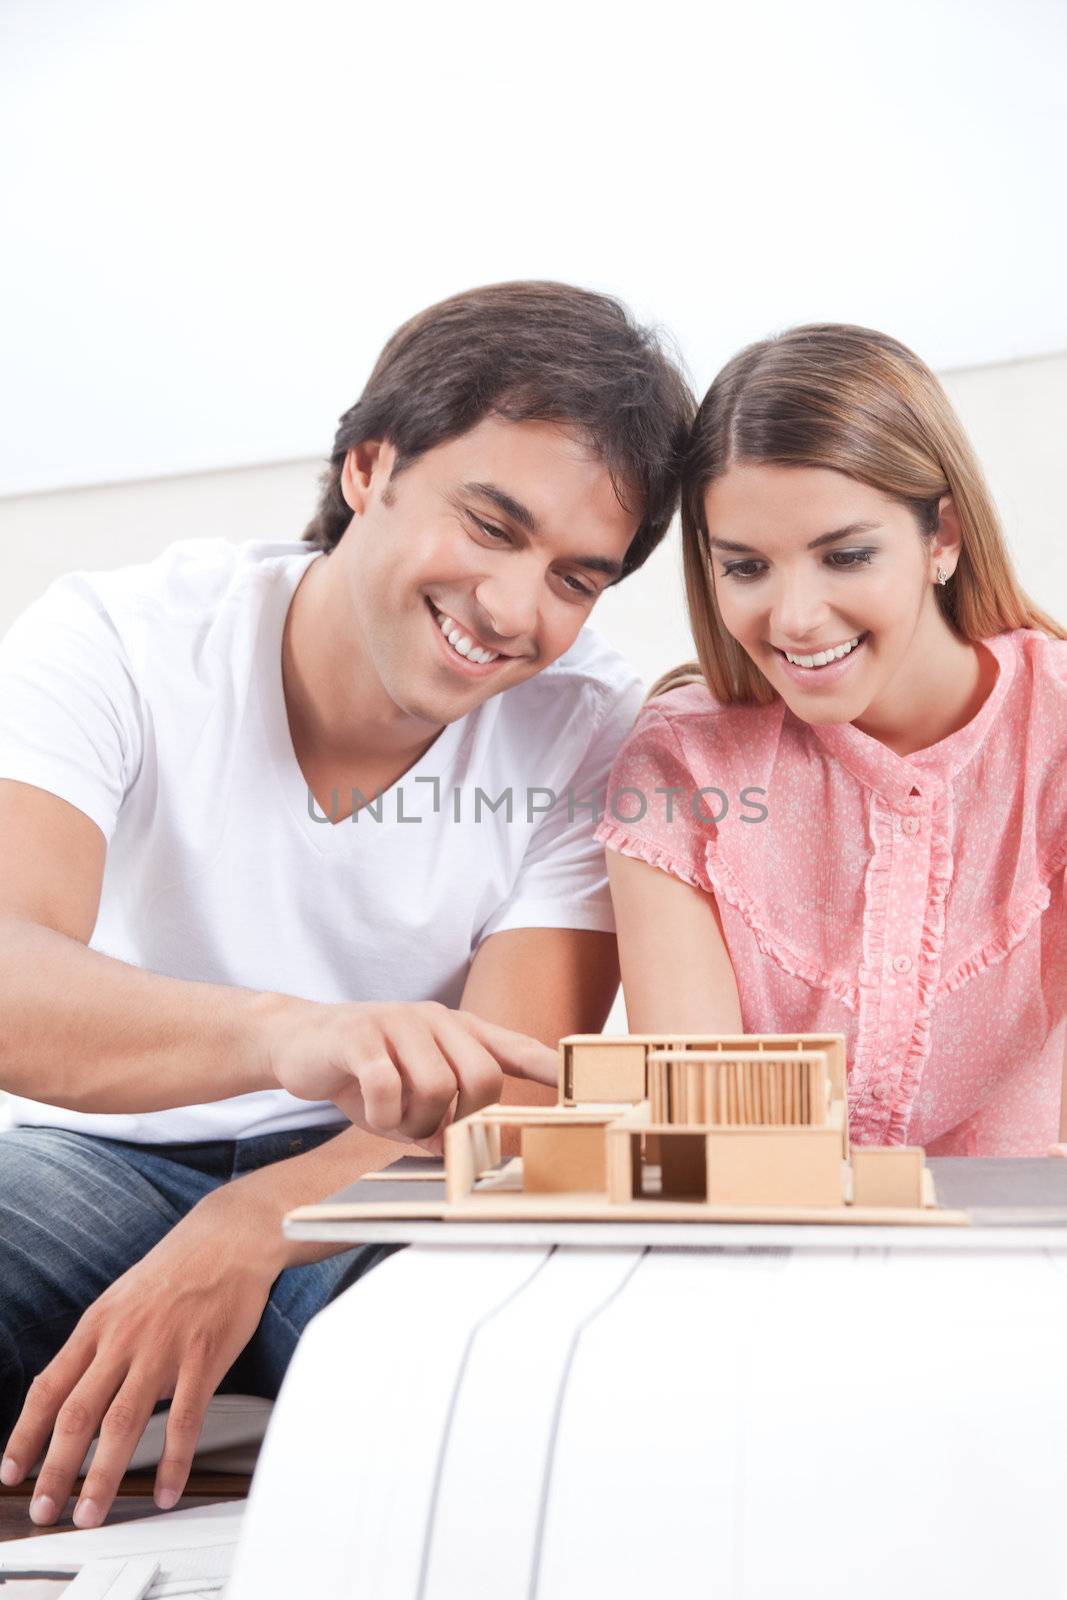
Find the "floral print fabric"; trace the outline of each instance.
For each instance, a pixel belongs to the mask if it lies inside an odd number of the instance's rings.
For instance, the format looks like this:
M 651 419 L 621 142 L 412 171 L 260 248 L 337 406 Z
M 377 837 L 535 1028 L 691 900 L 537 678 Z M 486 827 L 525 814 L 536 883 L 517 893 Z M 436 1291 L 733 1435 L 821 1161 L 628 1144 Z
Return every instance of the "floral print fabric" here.
M 847 1041 L 851 1133 L 857 1143 L 918 1143 L 934 1154 L 1041 1155 L 1058 1134 L 1067 1008 L 1067 925 L 1063 886 L 1067 853 L 1067 644 L 1027 629 L 985 640 L 1000 669 L 992 689 L 973 721 L 936 745 L 903 758 L 851 725 L 808 725 L 777 701 L 767 707 L 719 705 L 702 685 L 685 685 L 647 704 L 615 763 L 599 837 L 608 847 L 645 860 L 715 895 L 737 981 L 746 1032 L 844 1032 Z

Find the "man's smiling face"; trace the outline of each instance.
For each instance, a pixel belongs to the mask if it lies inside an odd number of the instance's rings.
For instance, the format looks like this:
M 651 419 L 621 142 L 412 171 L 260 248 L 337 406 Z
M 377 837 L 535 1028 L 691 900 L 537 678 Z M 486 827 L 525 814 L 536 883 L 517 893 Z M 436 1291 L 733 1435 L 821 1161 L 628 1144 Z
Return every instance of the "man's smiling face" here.
M 396 456 L 391 444 L 365 444 L 348 453 L 341 487 L 354 518 L 330 560 L 338 563 L 361 646 L 390 700 L 401 712 L 438 726 L 456 720 L 490 697 L 535 675 L 571 647 L 598 596 L 619 572 L 639 523 L 640 509 L 621 505 L 606 465 L 561 425 L 534 421 L 512 422 L 490 415 L 465 434 L 425 453 L 395 474 Z

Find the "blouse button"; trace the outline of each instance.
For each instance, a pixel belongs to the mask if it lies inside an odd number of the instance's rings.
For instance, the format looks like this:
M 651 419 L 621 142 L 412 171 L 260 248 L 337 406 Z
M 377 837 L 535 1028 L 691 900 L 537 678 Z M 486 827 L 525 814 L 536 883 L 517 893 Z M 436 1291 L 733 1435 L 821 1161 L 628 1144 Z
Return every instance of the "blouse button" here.
M 901 828 L 904 834 L 910 836 L 916 836 L 920 831 L 921 825 L 920 818 L 913 816 L 904 816 L 901 821 Z
M 871 1093 L 873 1098 L 879 1101 L 884 1101 L 890 1095 L 890 1086 L 884 1083 L 879 1083 L 873 1086 Z
M 912 969 L 912 961 L 907 955 L 899 955 L 893 958 L 893 967 L 895 972 L 899 974 L 907 974 Z

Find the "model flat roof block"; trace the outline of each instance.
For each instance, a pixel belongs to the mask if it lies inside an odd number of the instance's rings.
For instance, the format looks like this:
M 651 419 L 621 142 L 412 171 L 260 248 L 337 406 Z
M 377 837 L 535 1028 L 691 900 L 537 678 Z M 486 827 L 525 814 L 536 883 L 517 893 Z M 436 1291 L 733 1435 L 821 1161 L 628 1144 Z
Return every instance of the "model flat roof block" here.
M 925 1203 L 924 1186 L 924 1151 L 919 1147 L 875 1147 L 853 1146 L 851 1154 L 853 1182 L 853 1204 L 863 1206 L 921 1206 Z
M 833 1099 L 845 1095 L 846 1067 L 844 1035 L 836 1034 L 677 1035 L 627 1035 L 623 1036 L 571 1035 L 560 1041 L 559 1097 L 562 1105 L 588 1102 L 597 1103 L 644 1099 L 647 1093 L 646 1057 L 653 1052 L 826 1052 Z M 662 1120 L 657 1106 L 655 1120 Z
M 561 1100 L 563 1104 L 597 1104 L 641 1101 L 646 1094 L 646 1043 L 637 1039 L 593 1039 L 561 1042 Z

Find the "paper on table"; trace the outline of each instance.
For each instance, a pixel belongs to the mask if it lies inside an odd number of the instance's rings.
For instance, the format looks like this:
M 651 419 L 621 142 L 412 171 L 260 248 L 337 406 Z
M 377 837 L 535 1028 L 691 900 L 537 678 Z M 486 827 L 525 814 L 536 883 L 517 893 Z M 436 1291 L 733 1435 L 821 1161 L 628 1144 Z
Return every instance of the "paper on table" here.
M 189 1598 L 219 1589 L 228 1578 L 244 1511 L 244 1502 L 231 1502 L 164 1514 L 110 1527 L 46 1535 L 0 1545 L 0 1578 L 6 1570 L 26 1572 L 33 1569 L 56 1570 L 100 1559 L 128 1556 L 151 1555 L 159 1562 L 160 1575 L 148 1593 L 152 1600 L 181 1596 Z
M 145 1600 L 159 1575 L 159 1563 L 150 1557 L 141 1556 L 89 1561 L 83 1566 L 67 1591 L 68 1600 Z

